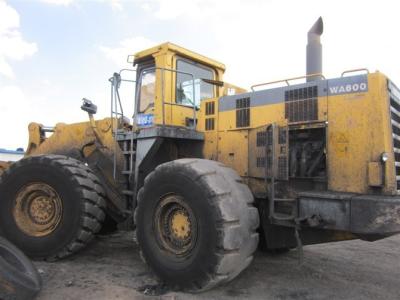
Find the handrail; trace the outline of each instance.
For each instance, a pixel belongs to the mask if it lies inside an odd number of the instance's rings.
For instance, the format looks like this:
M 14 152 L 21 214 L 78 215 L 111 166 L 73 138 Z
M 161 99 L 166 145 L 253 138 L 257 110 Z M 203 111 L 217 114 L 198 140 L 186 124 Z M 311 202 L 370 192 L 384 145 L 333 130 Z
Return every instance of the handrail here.
M 123 68 L 125 69 L 121 69 L 119 73 L 120 76 L 123 72 L 137 72 L 137 70 L 135 69 L 129 69 Z M 121 76 L 121 81 L 130 82 L 136 83 L 135 82 L 137 81 L 135 80 L 122 79 L 122 78 Z
M 366 68 L 356 68 L 358 69 L 353 69 L 347 70 L 343 72 L 342 71 L 341 77 L 344 77 L 344 74 L 353 73 L 353 72 L 366 71 L 367 75 L 368 74 L 370 73 L 368 69 Z
M 112 134 L 114 138 L 114 144 L 113 167 L 113 178 L 116 179 L 116 167 L 117 153 L 116 149 L 118 146 L 118 142 L 116 137 L 118 129 L 118 118 L 122 118 L 121 119 L 123 123 L 124 117 L 124 112 L 119 93 L 119 89 L 122 82 L 129 82 L 134 83 L 137 81 L 133 80 L 123 79 L 121 75 L 124 72 L 136 72 L 136 69 L 121 69 L 118 73 L 114 73 L 112 77 L 108 79 L 111 84 L 111 126 Z M 132 165 L 132 153 L 130 156 L 130 165 Z M 131 145 L 132 148 L 132 142 Z
M 324 75 L 321 73 L 317 73 L 313 74 L 310 74 L 302 76 L 285 79 L 274 81 L 258 84 L 251 86 L 251 90 L 254 91 L 255 86 L 256 87 L 268 85 L 282 82 L 286 82 L 286 83 L 289 87 L 289 81 L 295 80 L 312 77 L 316 77 L 316 76 L 320 77 L 324 80 L 326 79 Z

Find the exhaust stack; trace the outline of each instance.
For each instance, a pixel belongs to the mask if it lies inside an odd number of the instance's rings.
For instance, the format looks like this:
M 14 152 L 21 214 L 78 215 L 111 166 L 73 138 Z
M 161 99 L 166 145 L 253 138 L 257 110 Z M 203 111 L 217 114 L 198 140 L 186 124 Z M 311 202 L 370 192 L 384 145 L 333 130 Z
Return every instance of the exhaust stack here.
M 323 32 L 323 21 L 321 16 L 310 29 L 308 32 L 308 41 L 306 49 L 306 74 L 308 75 L 322 73 L 322 46 L 320 41 L 320 37 Z M 318 76 L 307 77 L 307 82 L 319 80 L 321 78 Z

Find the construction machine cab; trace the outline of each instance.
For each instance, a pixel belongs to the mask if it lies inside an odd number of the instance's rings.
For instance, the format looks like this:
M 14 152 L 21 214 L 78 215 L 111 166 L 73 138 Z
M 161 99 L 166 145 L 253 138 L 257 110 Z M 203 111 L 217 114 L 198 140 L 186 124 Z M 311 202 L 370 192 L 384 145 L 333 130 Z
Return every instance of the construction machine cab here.
M 158 125 L 186 127 L 192 128 L 196 128 L 196 112 L 200 107 L 200 102 L 205 99 L 215 98 L 222 95 L 222 87 L 217 83 L 222 81 L 222 77 L 225 69 L 224 65 L 218 62 L 178 46 L 171 43 L 166 43 L 135 54 L 134 65 L 137 66 L 136 85 L 136 91 L 135 122 L 138 127 L 150 127 Z

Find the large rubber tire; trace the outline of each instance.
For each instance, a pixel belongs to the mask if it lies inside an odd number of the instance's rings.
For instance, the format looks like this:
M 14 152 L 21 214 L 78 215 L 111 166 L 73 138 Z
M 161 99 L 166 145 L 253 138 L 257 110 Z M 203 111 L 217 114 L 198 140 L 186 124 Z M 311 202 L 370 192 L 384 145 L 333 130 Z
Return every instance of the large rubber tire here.
M 85 247 L 100 229 L 105 216 L 105 195 L 100 182 L 93 172 L 83 163 L 75 159 L 60 155 L 42 155 L 25 158 L 13 164 L 2 174 L 0 185 L 0 233 L 13 243 L 31 258 L 52 260 L 65 257 Z M 36 183 L 45 184 L 53 189 L 58 194 L 62 208 L 58 223 L 52 231 L 43 236 L 28 234 L 19 227 L 13 213 L 16 206 L 16 196 L 25 187 Z
M 22 252 L 9 242 L 3 238 L 0 237 L 0 299 L 6 300 L 11 299 L 33 299 L 38 293 L 41 290 L 42 284 L 40 276 L 32 263 Z
M 162 281 L 172 288 L 195 292 L 207 290 L 219 284 L 227 282 L 233 279 L 250 264 L 253 258 L 253 254 L 257 247 L 259 237 L 256 231 L 259 224 L 258 210 L 253 205 L 253 195 L 235 171 L 218 162 L 201 159 L 181 159 L 162 164 L 146 177 L 144 186 L 138 193 L 138 205 L 134 215 L 137 228 L 137 239 L 144 259 L 150 266 Z M 153 222 L 155 212 L 162 198 L 171 193 L 178 195 L 183 198 L 186 205 L 192 210 L 197 223 L 197 231 L 196 242 L 191 251 L 183 257 L 165 250 L 162 244 L 156 238 L 158 234 Z

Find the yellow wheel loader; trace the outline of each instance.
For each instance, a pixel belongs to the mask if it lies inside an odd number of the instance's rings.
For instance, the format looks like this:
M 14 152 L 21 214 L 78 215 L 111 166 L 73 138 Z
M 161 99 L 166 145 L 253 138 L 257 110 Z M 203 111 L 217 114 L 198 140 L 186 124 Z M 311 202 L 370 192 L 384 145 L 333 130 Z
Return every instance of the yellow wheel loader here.
M 85 247 L 104 224 L 128 222 L 136 230 L 139 246 L 145 260 L 163 282 L 173 287 L 190 291 L 202 291 L 233 279 L 250 264 L 257 246 L 279 252 L 304 245 L 352 239 L 377 240 L 400 232 L 400 90 L 383 74 L 362 69 L 344 72 L 339 78 L 327 79 L 322 75 L 322 49 L 319 38 L 324 28 L 320 18 L 308 32 L 307 59 L 307 76 L 255 85 L 248 91 L 223 81 L 225 65 L 168 42 L 133 55 L 133 70 L 123 70 L 110 78 L 111 92 L 111 117 L 95 121 L 96 106 L 86 98 L 81 108 L 89 114 L 89 122 L 73 124 L 57 124 L 53 129 L 33 122 L 29 126 L 29 143 L 25 158 L 11 165 L 1 176 L 0 191 L 0 229 L 2 234 L 32 258 L 53 259 L 65 257 Z M 118 89 L 123 85 L 134 85 L 135 112 L 132 124 L 124 114 Z M 135 80 L 127 79 L 127 72 L 135 72 Z

